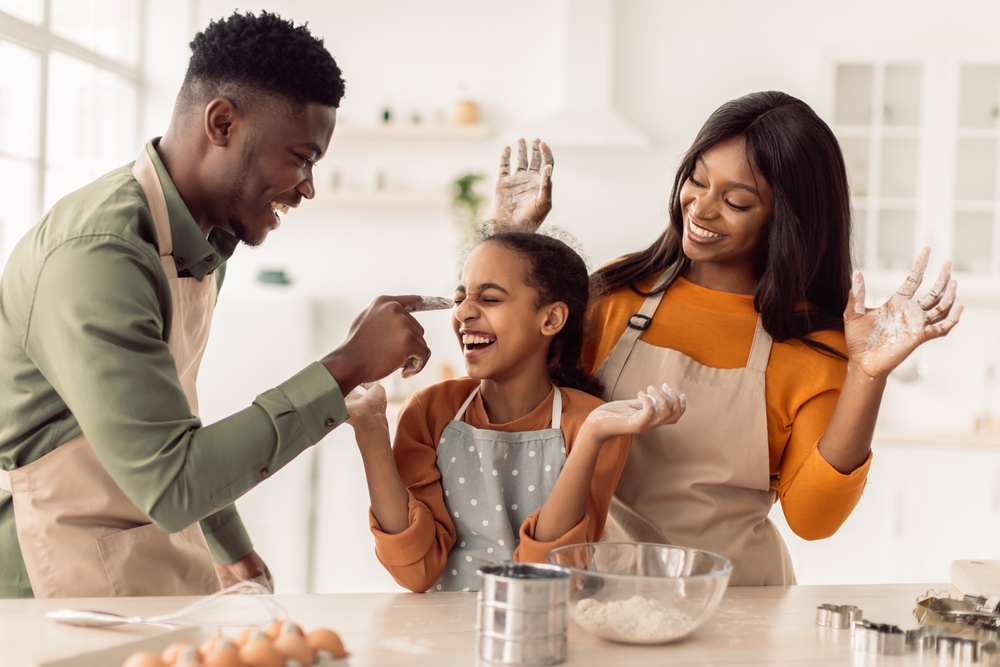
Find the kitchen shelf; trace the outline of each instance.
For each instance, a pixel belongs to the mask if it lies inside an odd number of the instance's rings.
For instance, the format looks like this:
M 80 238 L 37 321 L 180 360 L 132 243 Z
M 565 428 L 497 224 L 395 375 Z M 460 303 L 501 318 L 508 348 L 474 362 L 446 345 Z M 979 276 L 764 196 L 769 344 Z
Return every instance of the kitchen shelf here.
M 404 191 L 346 191 L 329 191 L 317 193 L 316 202 L 348 206 L 371 206 L 425 208 L 443 208 L 450 205 L 451 199 L 447 194 L 438 192 Z
M 411 123 L 353 124 L 346 123 L 337 126 L 333 139 L 366 140 L 476 140 L 489 138 L 492 134 L 492 127 L 482 123 L 461 124 L 447 123 L 427 123 L 415 124 Z

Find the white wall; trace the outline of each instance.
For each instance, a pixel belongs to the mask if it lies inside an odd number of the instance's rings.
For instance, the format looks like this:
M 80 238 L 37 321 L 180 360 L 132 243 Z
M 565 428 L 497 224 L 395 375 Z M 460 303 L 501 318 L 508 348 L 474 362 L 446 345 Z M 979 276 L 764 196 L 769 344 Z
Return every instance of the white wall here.
M 845 0 L 830 2 L 717 0 L 709 4 L 666 0 L 618 0 L 615 97 L 618 110 L 652 140 L 649 150 L 565 149 L 556 153 L 554 222 L 575 231 L 596 265 L 642 246 L 658 235 L 665 223 L 665 205 L 676 162 L 707 115 L 723 101 L 758 89 L 780 89 L 804 99 L 825 116 L 831 104 L 832 64 L 836 58 L 894 57 L 1000 58 L 1000 2 L 966 0 Z M 328 158 L 316 169 L 319 188 L 328 188 L 332 172 L 339 172 L 345 185 L 372 185 L 377 171 L 385 171 L 389 187 L 441 187 L 460 172 L 480 171 L 493 178 L 500 147 L 523 128 L 555 111 L 560 101 L 559 4 L 556 0 L 367 0 L 283 0 L 279 3 L 238 3 L 240 10 L 272 9 L 299 22 L 308 21 L 313 33 L 322 37 L 344 71 L 349 89 L 341 109 L 341 122 L 373 122 L 386 104 L 406 118 L 416 109 L 427 120 L 439 109 L 449 111 L 463 81 L 495 132 L 491 139 L 464 141 L 366 142 L 335 137 Z M 253 308 L 255 272 L 264 267 L 286 268 L 295 280 L 294 297 L 314 304 L 300 319 L 275 317 L 262 303 L 254 328 L 288 343 L 302 326 L 315 332 L 309 359 L 337 345 L 352 316 L 379 293 L 451 294 L 459 239 L 447 209 L 346 206 L 316 200 L 293 212 L 260 250 L 240 250 L 230 264 L 229 284 L 217 317 L 227 318 L 227 298 Z M 1000 364 L 1000 311 L 979 301 L 950 339 L 929 344 L 921 353 L 927 376 L 908 385 L 892 381 L 885 397 L 881 427 L 894 430 L 967 432 L 982 401 L 984 363 Z M 160 134 L 169 117 L 170 102 L 181 81 L 193 29 L 232 12 L 238 5 L 230 0 L 150 1 L 150 55 L 146 60 L 154 75 L 146 91 L 145 126 L 149 134 Z M 247 401 L 276 377 L 297 371 L 303 354 L 292 354 L 268 365 L 268 372 L 226 384 L 225 367 L 207 360 L 206 379 L 227 396 L 224 400 L 203 399 L 208 420 L 226 415 L 232 400 Z M 438 377 L 441 359 L 462 368 L 444 315 L 423 315 L 435 360 L 420 381 L 394 387 L 400 393 Z M 352 498 L 364 493 L 359 464 L 350 454 L 351 438 L 339 436 L 335 445 L 341 468 L 343 485 L 353 483 Z M 341 562 L 374 561 L 363 522 L 354 521 L 341 542 L 362 545 Z M 346 583 L 327 576 L 321 590 L 388 586 L 374 574 Z M 267 512 L 266 485 L 246 498 L 244 511 Z M 284 580 L 298 582 L 286 590 L 301 590 L 302 578 L 289 571 Z M 823 580 L 823 572 L 802 574 L 799 581 Z M 336 548 L 324 533 L 324 559 Z M 1000 391 L 994 391 L 993 410 L 1000 414 Z M 217 351 L 231 341 L 213 337 Z

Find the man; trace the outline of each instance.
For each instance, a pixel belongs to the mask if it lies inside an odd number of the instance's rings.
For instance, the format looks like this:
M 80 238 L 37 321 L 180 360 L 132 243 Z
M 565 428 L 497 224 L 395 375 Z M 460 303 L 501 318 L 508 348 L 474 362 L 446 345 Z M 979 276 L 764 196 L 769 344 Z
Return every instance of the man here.
M 232 502 L 347 420 L 343 397 L 359 383 L 381 379 L 412 358 L 420 368 L 429 356 L 420 325 L 409 315 L 420 297 L 380 297 L 355 322 L 344 345 L 258 398 L 244 410 L 209 427 L 198 420 L 195 380 L 225 264 L 238 242 L 257 246 L 279 225 L 282 213 L 315 195 L 311 167 L 328 149 L 345 83 L 333 58 L 309 31 L 265 12 L 230 17 L 213 23 L 192 42 L 193 55 L 166 135 L 147 144 L 134 164 L 122 167 L 59 201 L 15 248 L 0 279 L 0 490 L 0 597 L 203 594 L 242 579 L 270 582 L 270 573 L 255 552 Z

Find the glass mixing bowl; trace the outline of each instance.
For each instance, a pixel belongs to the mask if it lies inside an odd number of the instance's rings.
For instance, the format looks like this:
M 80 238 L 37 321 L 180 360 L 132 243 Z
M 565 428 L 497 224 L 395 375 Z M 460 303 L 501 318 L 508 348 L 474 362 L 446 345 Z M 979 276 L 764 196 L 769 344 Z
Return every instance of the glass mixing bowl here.
M 646 543 L 613 543 L 609 542 L 571 545 L 552 550 L 548 556 L 548 562 L 571 569 L 569 610 L 571 619 L 590 633 L 607 640 L 635 644 L 656 644 L 676 641 L 691 633 L 712 615 L 725 592 L 733 567 L 729 558 L 703 550 Z

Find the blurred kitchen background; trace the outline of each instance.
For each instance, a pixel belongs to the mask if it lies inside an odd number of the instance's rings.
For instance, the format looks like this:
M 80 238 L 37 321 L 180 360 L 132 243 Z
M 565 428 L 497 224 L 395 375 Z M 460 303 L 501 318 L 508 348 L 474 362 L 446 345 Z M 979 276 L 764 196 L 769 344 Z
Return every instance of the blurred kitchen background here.
M 594 267 L 649 243 L 666 225 L 666 202 L 676 164 L 705 118 L 723 102 L 751 91 L 777 88 L 806 100 L 834 127 L 848 160 L 854 197 L 856 262 L 868 279 L 870 306 L 895 291 L 921 245 L 932 246 L 932 265 L 954 259 L 966 312 L 951 336 L 922 347 L 891 379 L 881 412 L 869 485 L 854 514 L 834 538 L 809 544 L 788 532 L 777 505 L 772 515 L 787 537 L 801 584 L 945 581 L 952 558 L 1000 558 L 1000 168 L 1000 4 L 992 0 L 716 0 L 711 3 L 650 0 L 291 0 L 234 3 L 230 0 L 0 0 L 0 267 L 21 235 L 61 196 L 133 158 L 147 139 L 164 132 L 189 54 L 188 41 L 211 20 L 239 10 L 267 9 L 308 25 L 338 60 L 348 84 L 329 155 L 315 169 L 317 197 L 292 213 L 259 250 L 240 249 L 231 261 L 201 376 L 201 401 L 206 424 L 228 415 L 340 343 L 354 315 L 380 293 L 452 294 L 467 218 L 486 215 L 501 148 L 520 136 L 544 138 L 555 150 L 553 222 L 576 234 Z M 237 504 L 282 593 L 399 590 L 374 558 L 363 470 L 350 427 L 342 427 Z M 386 381 L 395 406 L 412 390 L 463 371 L 446 312 L 421 315 L 434 356 L 421 376 Z

